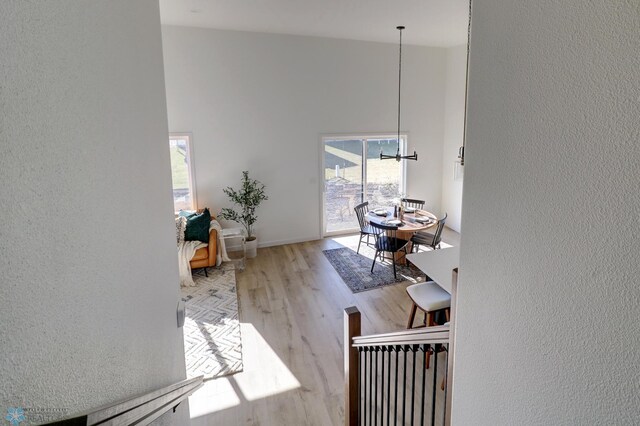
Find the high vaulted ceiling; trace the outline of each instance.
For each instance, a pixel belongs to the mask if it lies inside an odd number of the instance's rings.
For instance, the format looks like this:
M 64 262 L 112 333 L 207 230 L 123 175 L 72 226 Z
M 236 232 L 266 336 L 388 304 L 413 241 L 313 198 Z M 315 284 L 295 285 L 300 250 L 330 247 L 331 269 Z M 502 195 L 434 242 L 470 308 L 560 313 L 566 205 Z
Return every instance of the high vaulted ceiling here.
M 398 39 L 398 32 L 395 27 L 403 24 L 407 29 L 403 32 L 403 43 L 418 45 L 446 47 L 465 44 L 467 40 L 467 31 L 469 0 L 241 0 L 160 0 L 162 24 L 233 30 L 326 37 L 396 43 Z

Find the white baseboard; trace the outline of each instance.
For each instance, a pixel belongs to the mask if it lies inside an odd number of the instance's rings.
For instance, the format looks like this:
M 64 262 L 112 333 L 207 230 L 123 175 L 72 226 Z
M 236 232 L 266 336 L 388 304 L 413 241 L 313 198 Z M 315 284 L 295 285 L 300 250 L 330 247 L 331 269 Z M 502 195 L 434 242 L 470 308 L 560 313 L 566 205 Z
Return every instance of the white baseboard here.
M 314 236 L 309 236 L 301 238 L 288 239 L 284 240 L 277 240 L 262 242 L 259 241 L 258 248 L 264 248 L 274 246 L 289 244 L 318 240 L 322 238 L 318 235 L 312 235 Z
M 263 242 L 259 242 L 258 247 L 263 248 L 281 245 L 298 243 L 317 240 L 322 238 L 318 236 L 307 236 L 309 237 L 291 239 L 283 240 L 278 240 Z M 238 251 L 241 250 L 241 245 L 234 243 L 226 243 L 225 245 L 228 252 Z

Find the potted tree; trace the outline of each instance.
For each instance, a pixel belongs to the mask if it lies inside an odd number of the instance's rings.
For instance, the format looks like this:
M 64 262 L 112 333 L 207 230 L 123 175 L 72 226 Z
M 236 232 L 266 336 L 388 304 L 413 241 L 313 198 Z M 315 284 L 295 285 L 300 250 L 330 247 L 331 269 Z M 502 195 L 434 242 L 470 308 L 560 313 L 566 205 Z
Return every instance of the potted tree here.
M 253 224 L 257 221 L 256 210 L 261 202 L 268 199 L 265 193 L 265 185 L 254 179 L 249 179 L 248 171 L 244 171 L 240 190 L 236 190 L 230 187 L 223 190 L 232 202 L 240 208 L 237 210 L 230 208 L 223 208 L 219 214 L 220 218 L 234 221 L 243 225 L 246 230 L 247 235 L 246 242 L 246 253 L 249 258 L 257 256 L 257 238 L 254 234 Z

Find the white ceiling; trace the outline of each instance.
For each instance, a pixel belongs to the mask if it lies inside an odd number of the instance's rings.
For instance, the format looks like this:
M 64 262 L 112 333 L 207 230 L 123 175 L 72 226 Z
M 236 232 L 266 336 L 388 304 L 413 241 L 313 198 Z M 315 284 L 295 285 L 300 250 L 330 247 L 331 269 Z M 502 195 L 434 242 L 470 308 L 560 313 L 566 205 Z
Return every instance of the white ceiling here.
M 407 28 L 403 33 L 403 43 L 445 47 L 466 44 L 469 0 L 281 0 L 160 0 L 161 20 L 163 24 L 234 30 L 337 38 L 398 43 L 397 25 L 403 25 Z

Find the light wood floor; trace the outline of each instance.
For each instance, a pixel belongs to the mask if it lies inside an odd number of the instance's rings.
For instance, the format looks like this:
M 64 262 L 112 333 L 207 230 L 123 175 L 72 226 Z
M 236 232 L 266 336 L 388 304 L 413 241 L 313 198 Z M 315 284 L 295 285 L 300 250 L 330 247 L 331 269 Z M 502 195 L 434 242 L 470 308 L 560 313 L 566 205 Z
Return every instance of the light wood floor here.
M 237 273 L 237 280 L 243 349 L 244 371 L 235 375 L 206 382 L 204 387 L 189 399 L 192 425 L 343 425 L 343 309 L 349 306 L 357 306 L 361 312 L 363 335 L 405 329 L 410 305 L 405 289 L 408 283 L 402 283 L 355 294 L 346 286 L 322 253 L 323 249 L 357 245 L 357 237 L 351 236 L 259 249 L 257 258 L 248 260 L 245 271 Z M 459 245 L 459 234 L 446 228 L 442 240 L 451 245 Z

